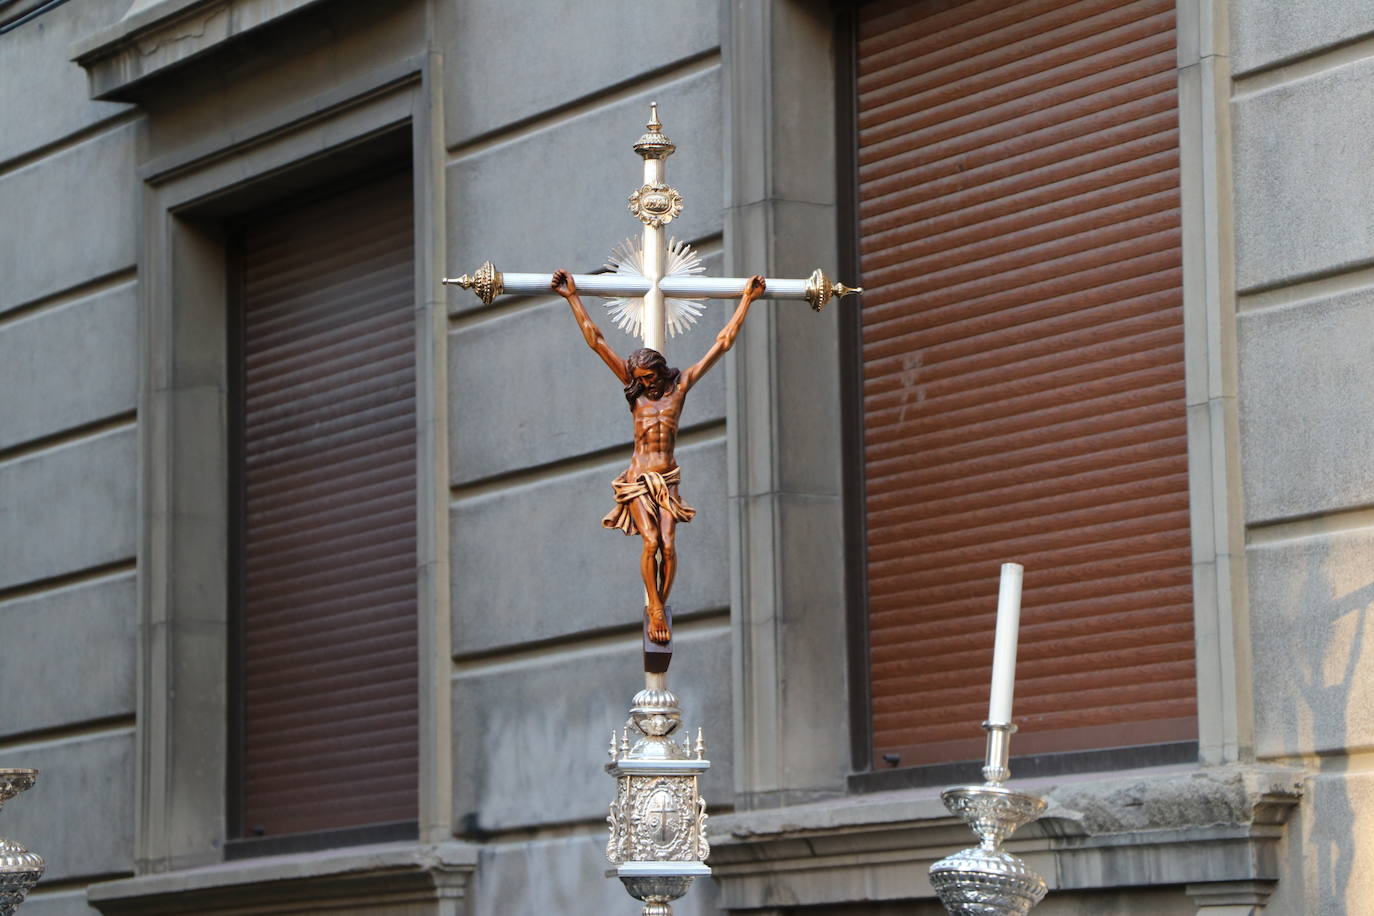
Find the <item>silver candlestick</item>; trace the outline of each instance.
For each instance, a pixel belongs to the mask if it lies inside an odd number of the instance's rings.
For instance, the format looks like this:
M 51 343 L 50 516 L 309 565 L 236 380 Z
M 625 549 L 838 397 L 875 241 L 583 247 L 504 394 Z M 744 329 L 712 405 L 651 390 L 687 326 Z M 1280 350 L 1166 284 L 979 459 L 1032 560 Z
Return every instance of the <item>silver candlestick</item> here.
M 1016 725 L 983 722 L 988 738 L 983 785 L 951 788 L 942 793 L 942 799 L 949 811 L 964 820 L 981 840 L 978 846 L 962 850 L 933 864 L 930 869 L 931 882 L 947 911 L 955 916 L 1025 916 L 1047 893 L 1046 881 L 1017 858 L 1002 849 L 1002 843 L 1020 827 L 1040 817 L 1047 803 L 1037 796 L 1008 789 L 1003 784 L 1009 777 L 1010 737 Z
M 0 916 L 11 916 L 44 873 L 44 862 L 42 858 L 15 842 L 0 837 Z M 31 769 L 0 769 L 0 808 L 10 799 L 35 785 L 39 771 Z
M 646 674 L 646 688 L 635 695 L 629 719 L 620 735 L 612 734 L 606 771 L 617 780 L 616 798 L 610 805 L 607 857 L 613 867 L 606 874 L 620 879 L 631 896 L 644 903 L 642 916 L 672 916 L 671 901 L 686 894 L 695 877 L 711 874 L 705 861 L 710 851 L 706 836 L 706 804 L 699 794 L 698 779 L 710 766 L 700 728 L 693 744 L 687 736 L 678 743 L 673 734 L 682 726 L 677 697 L 667 687 L 665 674 Z

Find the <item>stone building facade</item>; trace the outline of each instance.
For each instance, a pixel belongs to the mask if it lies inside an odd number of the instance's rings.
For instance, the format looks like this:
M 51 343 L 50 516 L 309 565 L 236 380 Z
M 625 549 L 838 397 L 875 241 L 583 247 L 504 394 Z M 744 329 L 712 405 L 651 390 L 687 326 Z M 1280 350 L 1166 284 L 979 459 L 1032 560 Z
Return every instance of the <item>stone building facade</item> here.
M 592 271 L 635 226 L 620 203 L 639 177 L 631 146 L 654 99 L 678 148 L 669 171 L 688 203 L 673 232 L 697 246 L 712 274 L 790 276 L 854 267 L 844 224 L 854 179 L 843 157 L 850 8 L 816 0 L 561 3 L 488 0 L 2 0 L 0 10 L 0 690 L 0 765 L 41 768 L 40 786 L 5 810 L 0 829 L 48 858 L 48 874 L 23 913 L 631 913 L 634 905 L 601 871 L 609 781 L 600 770 L 604 743 L 640 678 L 633 550 L 595 527 L 628 447 L 625 410 L 556 297 L 478 303 L 439 282 L 488 258 L 507 269 Z M 1022 779 L 1052 804 L 1014 848 L 1051 881 L 1043 914 L 1357 914 L 1369 898 L 1371 686 L 1364 643 L 1371 592 L 1371 368 L 1364 334 L 1374 331 L 1368 72 L 1374 65 L 1374 13 L 1360 3 L 1177 0 L 1176 23 L 1187 447 L 1197 694 L 1197 745 L 1185 762 L 1128 755 Z M 230 234 L 244 216 L 384 166 L 410 171 L 414 231 L 417 814 L 406 835 L 309 848 L 250 846 L 232 816 L 230 536 Z M 680 443 L 699 519 L 683 534 L 674 679 L 690 719 L 708 728 L 715 875 L 676 906 L 681 913 L 937 914 L 925 868 L 968 839 L 938 803 L 939 784 L 856 773 L 851 590 L 847 589 L 844 312 L 778 304 L 753 314 L 736 349 L 694 395 Z M 671 355 L 705 345 L 700 331 Z

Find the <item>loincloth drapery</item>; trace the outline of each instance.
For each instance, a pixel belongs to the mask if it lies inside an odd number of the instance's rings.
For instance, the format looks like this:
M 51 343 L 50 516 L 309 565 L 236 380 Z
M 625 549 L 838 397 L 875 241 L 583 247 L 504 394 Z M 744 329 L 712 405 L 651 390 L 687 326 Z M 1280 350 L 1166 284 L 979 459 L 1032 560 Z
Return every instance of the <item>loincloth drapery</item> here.
M 689 506 L 669 489 L 679 484 L 681 477 L 680 467 L 674 466 L 665 473 L 645 472 L 632 481 L 623 475 L 612 482 L 616 505 L 602 520 L 603 527 L 620 530 L 627 535 L 640 534 L 629 505 L 637 500 L 657 517 L 657 508 L 668 509 L 678 522 L 691 522 L 697 511 Z

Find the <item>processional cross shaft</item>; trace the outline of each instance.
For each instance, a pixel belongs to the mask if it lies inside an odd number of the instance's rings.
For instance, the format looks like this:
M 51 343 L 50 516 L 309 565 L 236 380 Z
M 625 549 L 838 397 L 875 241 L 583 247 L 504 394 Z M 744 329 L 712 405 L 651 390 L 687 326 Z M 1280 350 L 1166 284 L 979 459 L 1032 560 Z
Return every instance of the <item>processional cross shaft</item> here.
M 633 146 L 643 160 L 643 185 L 629 196 L 629 210 L 643 224 L 640 242 L 622 242 L 607 265 L 611 273 L 579 275 L 560 270 L 549 273 L 502 273 L 489 260 L 472 274 L 443 280 L 472 291 L 488 306 L 501 294 L 539 294 L 554 290 L 567 299 L 586 341 L 621 382 L 635 422 L 634 454 L 629 468 L 612 483 L 616 505 L 601 524 L 642 538 L 641 571 L 645 594 L 646 669 L 662 673 L 670 659 L 671 623 L 666 603 L 677 569 L 676 523 L 690 521 L 696 511 L 682 501 L 677 490 L 682 475 L 673 456 L 681 412 L 688 391 L 734 343 L 751 303 L 758 298 L 806 300 L 818 312 L 831 298 L 861 291 L 829 280 L 818 268 L 807 279 L 715 278 L 700 276 L 700 259 L 688 245 L 666 238 L 664 227 L 682 212 L 683 196 L 664 181 L 666 160 L 677 148 L 663 133 L 654 102 L 646 131 Z M 666 336 L 687 331 L 701 313 L 700 300 L 741 297 L 737 311 L 699 362 L 681 371 L 669 368 L 663 355 Z M 580 301 L 579 291 L 610 298 L 608 308 L 619 327 L 641 338 L 642 348 L 624 358 L 614 352 Z

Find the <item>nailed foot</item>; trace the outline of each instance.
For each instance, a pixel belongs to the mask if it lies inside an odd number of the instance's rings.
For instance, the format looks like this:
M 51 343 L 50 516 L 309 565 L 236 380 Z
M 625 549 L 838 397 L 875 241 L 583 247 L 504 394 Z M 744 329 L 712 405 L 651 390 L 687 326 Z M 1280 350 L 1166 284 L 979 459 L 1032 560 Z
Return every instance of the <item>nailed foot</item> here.
M 671 631 L 662 607 L 647 607 L 648 621 L 647 633 L 650 640 L 661 645 L 667 645 L 671 639 Z

